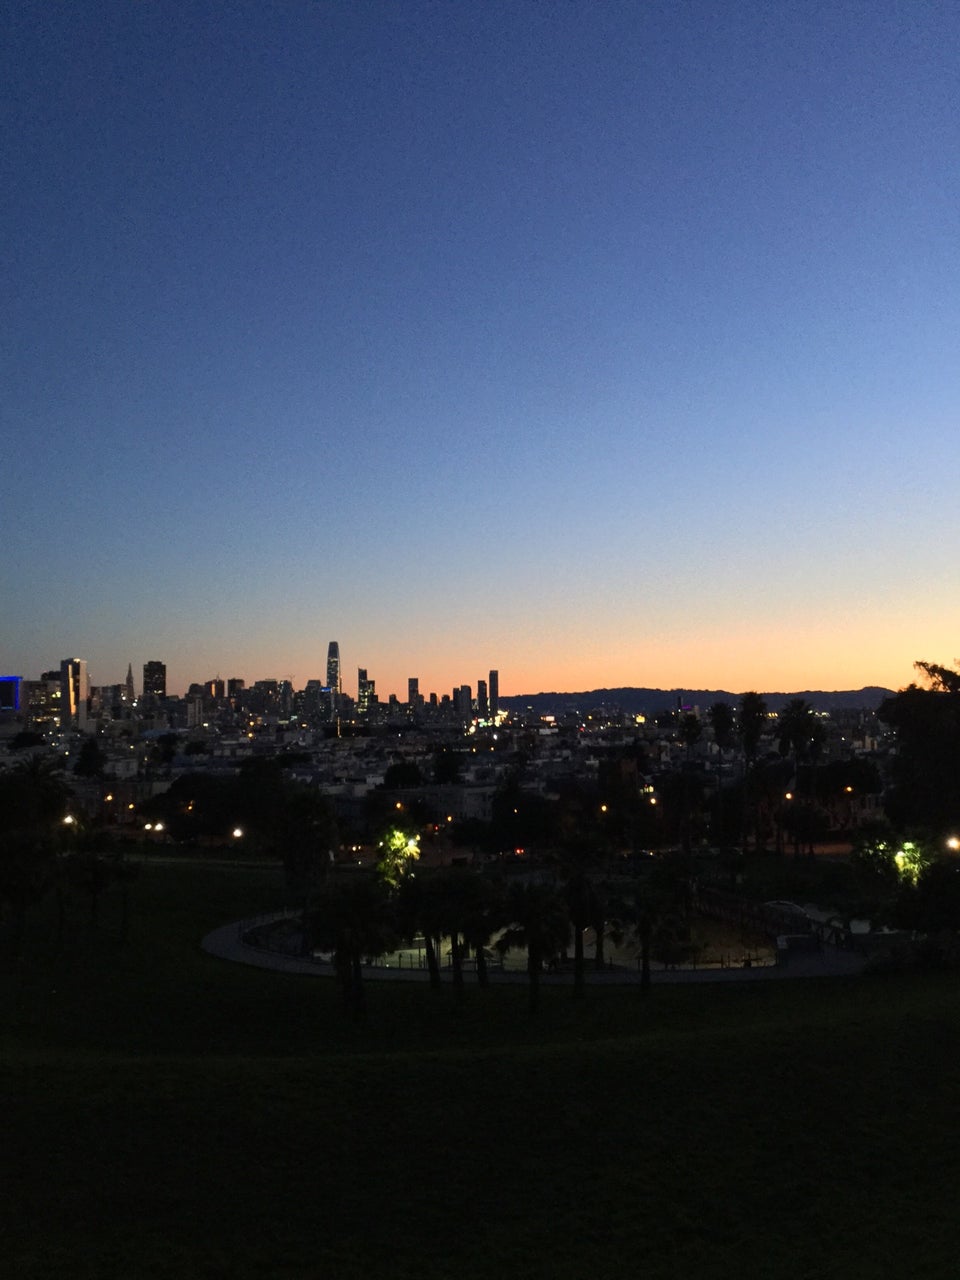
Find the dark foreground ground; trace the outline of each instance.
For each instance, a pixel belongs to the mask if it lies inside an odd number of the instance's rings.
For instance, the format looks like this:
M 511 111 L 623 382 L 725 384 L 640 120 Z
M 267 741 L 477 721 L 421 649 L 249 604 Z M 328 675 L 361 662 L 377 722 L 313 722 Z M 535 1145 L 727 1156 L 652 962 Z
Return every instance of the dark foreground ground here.
M 58 948 L 51 916 L 35 916 L 25 963 L 3 965 L 1 1274 L 20 1277 L 335 1277 L 340 1280 L 518 1277 L 955 1277 L 957 1267 L 960 1104 L 960 990 L 953 976 L 936 975 L 655 989 L 646 999 L 635 989 L 593 988 L 579 1005 L 567 988 L 548 989 L 539 1019 L 528 1021 L 522 987 L 471 988 L 463 1010 L 419 985 L 370 984 L 367 1023 L 358 1029 L 343 1017 L 332 983 L 249 969 L 202 955 L 198 939 L 216 924 L 280 905 L 279 877 L 262 869 L 146 865 L 132 891 L 129 941 L 118 943 L 119 901 L 106 900 L 95 932 L 78 902 Z

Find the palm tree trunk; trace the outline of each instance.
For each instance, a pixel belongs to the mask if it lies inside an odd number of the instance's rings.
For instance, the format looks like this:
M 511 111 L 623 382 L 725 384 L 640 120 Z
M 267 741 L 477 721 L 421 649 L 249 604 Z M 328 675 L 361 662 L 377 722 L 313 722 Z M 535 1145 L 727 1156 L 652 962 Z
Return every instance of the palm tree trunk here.
M 538 946 L 528 944 L 528 979 L 529 997 L 528 1010 L 531 1017 L 537 1013 L 539 1006 L 541 958 Z
M 574 922 L 574 989 L 577 997 L 582 998 L 585 992 L 585 962 L 582 924 L 579 920 Z
M 464 981 L 462 959 L 462 943 L 458 933 L 454 932 L 450 934 L 451 946 L 451 957 L 453 984 L 455 996 L 458 1002 L 464 999 Z
M 482 988 L 489 987 L 489 978 L 484 948 L 482 944 L 477 944 L 474 949 L 476 960 L 478 985 Z
M 594 924 L 595 936 L 595 968 L 598 970 L 604 970 L 606 966 L 604 949 L 605 943 L 605 922 L 601 921 Z
M 365 992 L 363 984 L 361 955 L 359 947 L 354 947 L 351 958 L 351 999 L 353 1014 L 356 1020 L 362 1018 L 365 1012 Z
M 425 948 L 431 988 L 438 991 L 441 987 L 441 977 L 434 938 L 431 934 L 425 932 L 424 937 Z
M 640 922 L 641 964 L 641 978 L 640 985 L 642 994 L 648 992 L 651 984 L 650 965 L 650 958 L 652 931 L 652 924 L 648 914 L 644 913 Z

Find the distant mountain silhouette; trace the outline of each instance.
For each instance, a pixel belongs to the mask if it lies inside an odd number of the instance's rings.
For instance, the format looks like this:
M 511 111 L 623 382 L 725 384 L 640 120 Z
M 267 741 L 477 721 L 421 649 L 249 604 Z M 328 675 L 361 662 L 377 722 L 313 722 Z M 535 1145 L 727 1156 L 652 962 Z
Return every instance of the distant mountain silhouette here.
M 539 714 L 561 714 L 566 711 L 587 712 L 603 707 L 616 707 L 629 714 L 656 714 L 677 708 L 697 706 L 703 714 L 712 703 L 723 700 L 737 706 L 741 694 L 721 690 L 666 690 L 630 687 L 567 693 L 549 692 L 500 698 L 501 706 L 515 712 L 530 709 Z M 870 685 L 859 690 L 831 691 L 766 692 L 762 694 L 770 711 L 778 712 L 792 698 L 805 698 L 815 709 L 824 711 L 876 709 L 885 697 L 892 696 L 894 690 Z

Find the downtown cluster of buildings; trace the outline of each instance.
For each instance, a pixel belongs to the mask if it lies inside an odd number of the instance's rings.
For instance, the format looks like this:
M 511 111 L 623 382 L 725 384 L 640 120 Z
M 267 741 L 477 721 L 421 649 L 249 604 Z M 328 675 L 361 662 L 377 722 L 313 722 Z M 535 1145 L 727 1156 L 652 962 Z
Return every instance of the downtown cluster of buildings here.
M 183 775 L 236 776 L 248 760 L 286 756 L 290 778 L 317 789 L 331 801 L 345 830 L 360 829 L 373 792 L 405 809 L 415 803 L 442 825 L 465 820 L 491 821 L 496 794 L 514 778 L 524 792 L 548 801 L 572 786 L 597 794 L 599 804 L 613 784 L 660 814 L 659 798 L 682 773 L 710 793 L 736 785 L 745 770 L 742 748 L 720 750 L 704 717 L 702 738 L 692 748 L 678 732 L 684 708 L 650 717 L 611 705 L 547 715 L 532 707 L 508 712 L 500 706 L 498 673 L 440 696 L 420 694 L 418 680 L 409 679 L 405 704 L 393 696 L 381 703 L 366 670 L 359 669 L 356 698 L 343 691 L 339 645 L 330 643 L 325 676 L 296 691 L 289 680 L 214 679 L 191 685 L 184 696 L 168 694 L 163 661 L 145 662 L 138 690 L 131 666 L 120 684 L 92 686 L 84 659 L 68 658 L 36 680 L 0 677 L 0 770 L 35 752 L 58 758 L 80 809 L 93 818 L 149 831 L 145 807 Z M 872 760 L 882 763 L 881 729 L 873 713 L 862 710 L 819 714 L 823 728 L 822 771 L 833 761 Z M 833 823 L 851 828 L 875 811 L 878 787 L 858 783 L 835 786 Z M 759 744 L 759 758 L 778 758 L 777 716 L 770 712 Z M 438 771 L 438 758 L 456 761 L 455 778 Z
M 366 668 L 358 668 L 356 698 L 344 691 L 338 641 L 329 642 L 325 678 L 308 680 L 303 689 L 295 689 L 290 679 L 264 679 L 248 685 L 242 678 L 214 678 L 190 685 L 184 697 L 168 693 L 165 663 L 156 659 L 144 663 L 139 694 L 130 664 L 124 682 L 92 686 L 84 658 L 69 658 L 35 680 L 14 676 L 0 677 L 0 712 L 39 732 L 50 730 L 90 732 L 110 721 L 138 721 L 143 729 L 187 730 L 207 726 L 294 724 L 306 729 L 350 725 L 373 726 L 397 723 L 459 727 L 496 723 L 500 713 L 498 670 L 492 670 L 473 687 L 464 683 L 448 693 L 422 695 L 417 677 L 409 678 L 405 704 L 394 693 L 382 702 Z

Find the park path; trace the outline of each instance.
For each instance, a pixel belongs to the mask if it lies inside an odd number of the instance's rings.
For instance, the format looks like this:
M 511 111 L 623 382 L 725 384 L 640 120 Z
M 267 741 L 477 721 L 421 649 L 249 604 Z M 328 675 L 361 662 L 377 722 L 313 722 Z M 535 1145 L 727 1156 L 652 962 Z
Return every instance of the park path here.
M 652 984 L 702 982 L 711 983 L 782 980 L 796 978 L 857 976 L 863 969 L 866 959 L 858 953 L 825 945 L 818 951 L 791 954 L 786 963 L 774 966 L 652 969 Z M 294 974 L 332 977 L 332 965 L 254 947 L 243 940 L 244 933 L 256 924 L 266 923 L 269 918 L 261 917 L 254 921 L 232 922 L 210 932 L 201 940 L 201 948 L 211 956 L 260 968 Z M 364 978 L 385 981 L 428 981 L 427 969 L 369 965 L 364 967 Z M 640 972 L 627 969 L 616 969 L 599 972 L 587 967 L 586 982 L 597 985 L 633 985 L 640 983 Z M 489 975 L 491 983 L 526 983 L 526 974 L 522 971 L 492 969 Z M 571 985 L 571 972 L 554 974 L 544 972 L 540 981 L 550 985 Z M 449 970 L 444 970 L 445 981 L 452 981 Z M 279 918 L 288 913 L 278 913 L 274 918 Z

